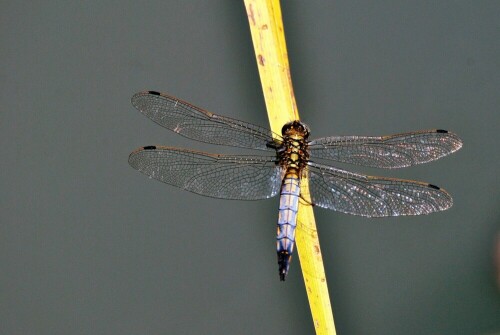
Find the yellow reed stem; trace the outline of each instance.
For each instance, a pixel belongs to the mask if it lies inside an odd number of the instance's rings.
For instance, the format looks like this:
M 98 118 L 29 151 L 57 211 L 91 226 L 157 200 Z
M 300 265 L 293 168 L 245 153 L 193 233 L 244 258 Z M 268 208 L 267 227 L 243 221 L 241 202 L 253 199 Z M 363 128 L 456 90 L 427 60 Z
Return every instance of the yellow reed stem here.
M 292 85 L 279 0 L 244 0 L 249 22 L 258 67 L 269 119 L 272 131 L 281 134 L 281 127 L 287 122 L 299 119 L 295 98 Z M 298 227 L 296 233 L 296 243 L 316 334 L 336 334 L 320 247 L 312 207 L 301 203 L 299 207 L 298 218 Z M 309 195 L 307 178 L 303 178 L 301 185 L 301 195 Z

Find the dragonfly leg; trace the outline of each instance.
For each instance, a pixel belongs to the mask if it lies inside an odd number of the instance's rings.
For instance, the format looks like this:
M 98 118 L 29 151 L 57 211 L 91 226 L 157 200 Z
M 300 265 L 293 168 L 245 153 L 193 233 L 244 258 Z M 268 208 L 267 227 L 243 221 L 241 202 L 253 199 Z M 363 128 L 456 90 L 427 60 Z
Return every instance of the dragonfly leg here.
M 311 206 L 315 206 L 315 204 L 310 201 L 310 200 L 306 198 L 301 194 L 300 195 L 300 199 L 302 204 Z

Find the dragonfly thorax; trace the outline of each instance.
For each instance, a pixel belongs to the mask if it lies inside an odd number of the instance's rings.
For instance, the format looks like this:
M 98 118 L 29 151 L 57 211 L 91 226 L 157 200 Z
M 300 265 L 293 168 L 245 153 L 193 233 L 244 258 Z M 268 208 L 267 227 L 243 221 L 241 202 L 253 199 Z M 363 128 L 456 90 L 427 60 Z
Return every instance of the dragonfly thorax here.
M 309 130 L 308 126 L 296 120 L 288 123 L 283 126 L 282 131 L 283 141 L 280 148 L 278 150 L 280 164 L 289 172 L 289 169 L 296 170 L 293 172 L 299 173 L 307 163 L 309 156 L 307 148 L 307 139 L 309 135 Z

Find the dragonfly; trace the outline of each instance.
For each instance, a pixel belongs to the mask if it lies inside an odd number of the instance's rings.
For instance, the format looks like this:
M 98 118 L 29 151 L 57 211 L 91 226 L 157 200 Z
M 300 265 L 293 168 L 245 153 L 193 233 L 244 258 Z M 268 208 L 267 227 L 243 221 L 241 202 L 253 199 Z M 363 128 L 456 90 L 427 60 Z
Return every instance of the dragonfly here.
M 440 129 L 426 130 L 383 136 L 334 136 L 309 140 L 310 128 L 298 119 L 285 124 L 280 134 L 250 123 L 212 113 L 169 95 L 153 91 L 136 93 L 131 100 L 133 106 L 154 122 L 184 137 L 211 144 L 258 150 L 261 155 L 223 155 L 173 147 L 152 145 L 139 148 L 130 154 L 128 161 L 131 166 L 149 177 L 197 194 L 214 198 L 240 200 L 259 200 L 280 196 L 276 243 L 280 281 L 284 281 L 288 273 L 294 247 L 299 199 L 303 203 L 340 212 L 367 217 L 380 217 L 427 214 L 448 209 L 453 205 L 452 197 L 443 188 L 424 182 L 360 174 L 344 170 L 330 165 L 331 161 L 386 169 L 401 168 L 436 160 L 460 149 L 463 142 L 455 133 Z M 308 190 L 305 195 L 301 193 L 301 180 L 308 179 Z

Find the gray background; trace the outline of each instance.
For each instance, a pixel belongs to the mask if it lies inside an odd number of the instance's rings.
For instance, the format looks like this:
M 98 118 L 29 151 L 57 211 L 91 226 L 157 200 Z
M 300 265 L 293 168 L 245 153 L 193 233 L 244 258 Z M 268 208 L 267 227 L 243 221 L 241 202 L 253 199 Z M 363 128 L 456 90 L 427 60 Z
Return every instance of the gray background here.
M 117 1 L 28 3 L 3 0 L 0 15 L 1 174 L 0 217 L 0 334 L 312 334 L 313 328 L 297 257 L 293 261 L 287 282 L 279 283 L 275 251 L 276 199 L 257 202 L 224 201 L 197 196 L 146 178 L 128 166 L 127 155 L 138 146 L 157 144 L 207 149 L 157 126 L 130 106 L 131 94 L 146 89 L 167 92 L 214 112 L 259 124 L 268 125 L 245 10 L 241 1 L 159 1 L 155 2 Z M 370 220 L 319 209 L 315 210 L 338 334 L 492 334 L 500 331 L 500 297 L 495 275 L 493 252 L 500 224 L 498 168 L 499 164 L 500 6 L 497 1 L 382 2 L 358 1 L 288 1 L 282 6 L 295 90 L 302 119 L 312 127 L 314 137 L 333 135 L 379 135 L 428 128 L 446 128 L 459 134 L 465 143 L 462 151 L 431 164 L 395 171 L 352 168 L 356 171 L 428 181 L 444 187 L 454 196 L 455 206 L 447 212 L 421 217 Z

